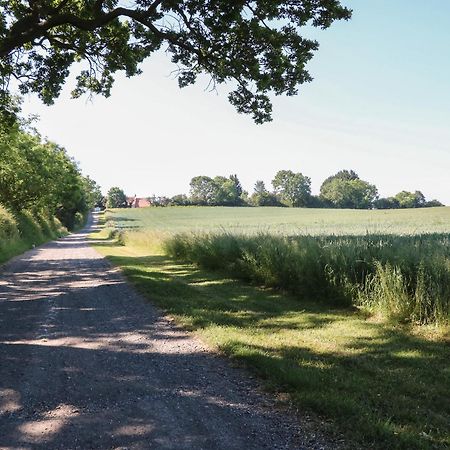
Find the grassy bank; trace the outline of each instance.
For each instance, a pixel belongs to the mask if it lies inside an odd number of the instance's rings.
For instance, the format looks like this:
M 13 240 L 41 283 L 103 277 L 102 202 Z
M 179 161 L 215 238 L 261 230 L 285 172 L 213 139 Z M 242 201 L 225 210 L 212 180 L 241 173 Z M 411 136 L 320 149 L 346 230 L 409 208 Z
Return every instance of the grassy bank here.
M 29 212 L 22 212 L 14 215 L 4 208 L 0 206 L 0 263 L 3 263 L 12 257 L 21 253 L 33 247 L 60 236 L 66 232 L 59 221 L 54 218 L 49 218 L 42 214 L 37 214 L 33 215 Z
M 449 336 L 434 333 L 434 328 L 426 327 L 417 328 L 380 322 L 348 307 L 327 304 L 305 294 L 302 299 L 271 289 L 252 286 L 218 272 L 212 272 L 191 264 L 175 260 L 165 255 L 159 241 L 167 239 L 167 233 L 160 237 L 156 231 L 129 233 L 121 245 L 107 239 L 109 233 L 104 230 L 94 237 L 100 238 L 96 248 L 122 268 L 125 274 L 142 293 L 169 313 L 180 323 L 200 336 L 207 344 L 247 366 L 264 380 L 268 388 L 278 393 L 286 393 L 288 398 L 301 411 L 306 409 L 331 422 L 334 427 L 363 448 L 384 449 L 441 449 L 450 446 L 450 403 L 450 391 L 448 363 L 450 357 Z

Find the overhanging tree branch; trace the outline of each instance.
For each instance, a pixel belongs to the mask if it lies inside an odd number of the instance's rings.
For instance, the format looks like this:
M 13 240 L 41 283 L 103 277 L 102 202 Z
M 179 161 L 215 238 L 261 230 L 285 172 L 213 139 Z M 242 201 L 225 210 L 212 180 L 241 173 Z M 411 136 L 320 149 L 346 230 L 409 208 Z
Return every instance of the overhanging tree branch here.
M 37 92 L 45 103 L 51 103 L 58 94 L 73 62 L 87 59 L 102 69 L 97 72 L 80 74 L 74 94 L 79 95 L 86 91 L 109 95 L 114 73 L 122 69 L 130 76 L 140 73 L 139 64 L 148 56 L 166 43 L 173 62 L 180 67 L 179 83 L 181 87 L 194 83 L 198 74 L 203 71 L 217 84 L 235 80 L 237 87 L 228 97 L 238 111 L 251 114 L 256 122 L 263 122 L 271 119 L 270 93 L 293 95 L 301 84 L 312 80 L 305 67 L 318 46 L 317 42 L 301 37 L 299 28 L 307 23 L 324 28 L 336 20 L 350 18 L 351 11 L 340 5 L 339 0 L 307 0 L 270 2 L 253 0 L 235 2 L 194 0 L 136 0 L 136 7 L 125 6 L 101 0 L 78 2 L 68 0 L 19 2 L 12 0 L 0 2 L 0 85 L 5 86 L 5 80 L 13 74 L 23 81 L 19 87 L 22 92 Z M 8 88 L 0 90 L 2 98 L 9 97 Z

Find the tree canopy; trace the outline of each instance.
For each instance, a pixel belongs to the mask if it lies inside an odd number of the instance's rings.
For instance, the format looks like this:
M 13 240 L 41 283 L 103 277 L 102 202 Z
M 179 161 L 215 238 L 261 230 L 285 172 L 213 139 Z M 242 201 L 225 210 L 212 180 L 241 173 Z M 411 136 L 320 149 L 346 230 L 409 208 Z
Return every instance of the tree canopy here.
M 256 181 L 253 192 L 250 196 L 244 191 L 237 175 L 211 177 L 203 175 L 193 177 L 190 182 L 190 195 L 180 194 L 176 195 L 171 198 L 164 196 L 154 196 L 149 199 L 152 206 L 187 206 L 191 205 L 204 206 L 278 206 L 320 208 L 379 209 L 413 208 L 445 206 L 440 202 L 435 200 L 427 201 L 420 191 L 411 192 L 403 191 L 398 193 L 395 197 L 379 198 L 376 185 L 360 179 L 357 173 L 352 170 L 342 170 L 333 175 L 326 178 L 322 184 L 319 196 L 311 194 L 311 179 L 301 173 L 296 173 L 291 170 L 279 170 L 272 181 L 273 191 L 269 191 L 262 180 Z M 114 202 L 115 207 L 130 207 L 122 190 L 118 188 L 111 188 L 113 192 L 120 191 L 121 200 Z
M 191 179 L 190 186 L 190 191 L 192 202 L 201 205 L 209 205 L 213 206 L 217 205 L 230 206 L 239 206 L 242 202 L 242 196 L 243 192 L 240 181 L 236 175 L 231 175 L 229 178 L 218 176 L 211 178 L 207 176 L 197 176 Z
M 72 229 L 77 224 L 77 213 L 83 214 L 93 207 L 98 198 L 101 194 L 98 185 L 91 179 L 82 175 L 75 161 L 69 157 L 63 148 L 54 143 L 42 140 L 38 134 L 27 131 L 18 125 L 8 126 L 0 122 L 0 203 L 12 211 L 17 212 L 24 210 L 49 213 L 58 217 L 67 228 Z
M 128 206 L 127 199 L 127 198 L 124 192 L 121 188 L 117 187 L 113 187 L 111 188 L 110 188 L 106 196 L 106 206 L 109 208 L 115 208 L 126 207 Z
M 335 21 L 350 18 L 352 12 L 337 0 L 306 0 L 288 1 L 240 0 L 231 2 L 227 0 L 206 1 L 202 0 L 137 0 L 133 2 L 114 0 L 53 0 L 33 1 L 2 0 L 0 4 L 0 94 L 4 107 L 10 95 L 10 79 L 16 79 L 21 93 L 36 92 L 45 104 L 51 104 L 59 94 L 73 63 L 82 62 L 73 94 L 76 98 L 86 92 L 109 95 L 116 71 L 124 71 L 129 77 L 140 73 L 140 62 L 159 49 L 164 48 L 178 68 L 178 82 L 181 87 L 193 84 L 201 73 L 208 74 L 213 85 L 233 81 L 229 100 L 239 112 L 251 114 L 258 124 L 270 120 L 272 107 L 268 94 L 296 95 L 299 85 L 312 80 L 305 66 L 318 48 L 318 42 L 301 35 L 302 27 L 309 26 L 327 28 Z
M 371 207 L 378 196 L 378 192 L 376 186 L 366 181 L 360 179 L 354 171 L 342 170 L 336 174 L 327 178 L 322 184 L 320 190 L 320 197 L 322 201 L 330 206 L 338 208 L 367 209 Z
M 426 202 L 425 197 L 421 191 L 410 192 L 406 191 L 402 191 L 395 195 L 394 199 L 398 202 L 400 208 L 419 208 L 425 206 Z
M 295 173 L 290 170 L 279 170 L 272 181 L 274 192 L 279 196 L 282 202 L 288 206 L 301 207 L 307 206 L 309 202 L 311 194 L 311 179 L 301 173 Z
M 265 184 L 262 180 L 257 180 L 254 186 L 254 191 L 250 198 L 250 203 L 255 206 L 279 206 L 280 202 L 275 194 L 270 192 L 266 189 Z

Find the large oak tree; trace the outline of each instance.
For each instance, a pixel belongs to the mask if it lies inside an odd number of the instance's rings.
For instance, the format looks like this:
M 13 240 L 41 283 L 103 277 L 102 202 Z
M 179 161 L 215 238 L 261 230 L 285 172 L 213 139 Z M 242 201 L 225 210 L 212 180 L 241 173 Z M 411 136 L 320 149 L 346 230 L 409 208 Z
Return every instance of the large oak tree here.
M 127 76 L 138 75 L 140 63 L 151 54 L 161 48 L 167 51 L 178 70 L 178 82 L 181 87 L 194 83 L 199 74 L 204 73 L 209 76 L 213 85 L 231 81 L 233 86 L 228 98 L 239 112 L 251 114 L 257 123 L 270 120 L 272 108 L 269 93 L 292 95 L 297 93 L 298 86 L 312 79 L 305 66 L 319 46 L 316 41 L 302 36 L 302 27 L 309 26 L 327 28 L 336 20 L 349 18 L 352 12 L 340 4 L 339 0 L 143 0 L 128 1 L 108 0 L 0 0 L 0 95 L 4 109 L 11 93 L 11 79 L 17 80 L 21 93 L 36 92 L 45 104 L 51 104 L 58 95 L 73 63 L 84 62 L 73 91 L 75 97 L 87 92 L 109 95 L 116 71 L 125 71 Z

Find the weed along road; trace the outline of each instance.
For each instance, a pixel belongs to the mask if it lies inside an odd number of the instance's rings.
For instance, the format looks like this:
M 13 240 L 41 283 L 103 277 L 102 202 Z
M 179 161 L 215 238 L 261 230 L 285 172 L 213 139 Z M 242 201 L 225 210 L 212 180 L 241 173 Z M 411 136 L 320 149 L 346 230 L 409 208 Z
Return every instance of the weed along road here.
M 280 410 L 270 398 L 258 390 L 255 382 L 243 370 L 233 367 L 225 360 L 207 351 L 198 340 L 175 326 L 125 282 L 120 273 L 88 245 L 86 232 L 81 232 L 39 247 L 11 261 L 0 270 L 0 448 L 25 449 L 109 449 L 113 448 L 192 449 L 273 449 L 296 448 L 303 449 L 336 448 L 335 444 L 313 431 L 310 423 Z

